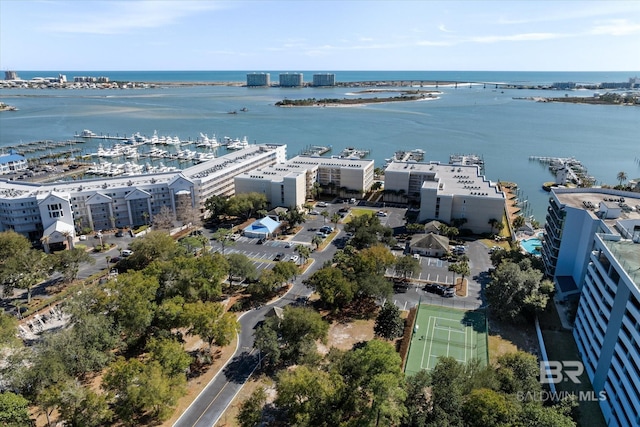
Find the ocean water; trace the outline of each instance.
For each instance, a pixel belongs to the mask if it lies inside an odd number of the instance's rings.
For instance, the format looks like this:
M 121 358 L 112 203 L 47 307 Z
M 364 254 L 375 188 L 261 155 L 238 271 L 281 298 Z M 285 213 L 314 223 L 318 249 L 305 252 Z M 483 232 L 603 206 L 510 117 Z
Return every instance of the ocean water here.
M 348 146 L 371 150 L 371 156 L 379 167 L 397 150 L 422 149 L 426 151 L 425 160 L 447 162 L 451 154 L 478 154 L 484 158 L 487 179 L 517 182 L 527 214 L 543 222 L 549 195 L 541 189 L 542 183 L 554 179 L 546 165 L 530 160 L 530 156 L 576 157 L 599 184 L 617 184 L 616 174 L 623 170 L 630 179 L 640 177 L 640 107 L 578 105 L 559 103 L 541 103 L 517 98 L 572 95 L 593 96 L 591 91 L 568 92 L 558 91 L 503 89 L 478 84 L 438 88 L 444 93 L 436 100 L 329 108 L 278 108 L 273 105 L 282 99 L 363 97 L 358 88 L 253 88 L 226 86 L 161 87 L 153 89 L 116 90 L 0 89 L 0 101 L 19 107 L 19 111 L 0 113 L 0 147 L 41 140 L 65 141 L 87 128 L 99 134 L 128 135 L 137 132 L 149 136 L 154 133 L 194 139 L 202 134 L 246 138 L 253 143 L 287 143 L 289 157 L 312 145 L 331 145 L 335 155 Z M 533 85 L 564 81 L 590 83 L 626 81 L 638 73 L 406 72 L 335 72 L 337 81 L 404 80 L 499 82 Z M 76 75 L 107 76 L 112 80 L 159 82 L 182 81 L 244 81 L 248 72 L 87 72 L 63 72 L 69 79 Z M 93 141 L 75 145 L 86 153 L 96 152 L 99 142 L 108 147 L 113 142 Z M 19 72 L 20 78 L 57 75 L 58 71 Z M 304 72 L 306 82 L 314 71 Z M 277 79 L 278 71 L 271 72 L 272 80 Z

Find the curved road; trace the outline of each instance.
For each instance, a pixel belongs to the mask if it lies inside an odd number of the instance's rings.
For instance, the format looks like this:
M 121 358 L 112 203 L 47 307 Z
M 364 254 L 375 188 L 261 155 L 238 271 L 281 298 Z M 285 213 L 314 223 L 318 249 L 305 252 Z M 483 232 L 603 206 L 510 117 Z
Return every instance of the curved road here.
M 232 357 L 222 368 L 174 424 L 173 427 L 212 427 L 219 419 L 259 364 L 259 352 L 254 347 L 254 339 L 253 332 L 257 324 L 264 319 L 265 315 L 271 307 L 283 307 L 292 303 L 299 297 L 310 295 L 311 290 L 302 284 L 303 278 L 322 267 L 325 261 L 331 259 L 336 247 L 330 244 L 324 251 L 314 253 L 313 263 L 302 276 L 296 278 L 290 290 L 281 298 L 274 302 L 243 314 L 239 319 L 241 327 L 236 351 Z

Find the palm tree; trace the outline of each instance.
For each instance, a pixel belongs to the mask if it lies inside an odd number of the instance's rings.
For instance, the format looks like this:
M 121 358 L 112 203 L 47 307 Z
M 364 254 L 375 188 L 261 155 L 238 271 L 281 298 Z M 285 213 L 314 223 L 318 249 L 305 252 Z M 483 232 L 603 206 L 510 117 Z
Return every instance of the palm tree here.
M 306 264 L 306 260 L 309 258 L 310 254 L 310 248 L 304 245 L 298 245 L 295 247 L 295 251 L 299 256 L 301 260 L 301 264 L 304 265 Z
M 311 242 L 313 244 L 316 246 L 316 250 L 319 249 L 319 245 L 323 242 L 322 236 L 321 238 L 319 235 L 314 235 Z
M 622 183 L 627 180 L 627 174 L 623 171 L 619 171 L 617 175 L 617 178 L 619 182 L 620 186 L 622 186 Z
M 322 216 L 324 220 L 324 224 L 326 224 L 327 219 L 329 216 L 330 215 L 328 211 L 323 211 L 321 212 L 321 216 Z

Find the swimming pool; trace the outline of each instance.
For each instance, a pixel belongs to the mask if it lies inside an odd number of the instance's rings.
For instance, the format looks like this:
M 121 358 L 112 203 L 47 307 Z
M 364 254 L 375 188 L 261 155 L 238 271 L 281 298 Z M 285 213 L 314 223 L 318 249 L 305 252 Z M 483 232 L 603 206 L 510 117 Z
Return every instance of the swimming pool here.
M 542 240 L 539 238 L 535 237 L 520 241 L 520 245 L 529 253 L 535 255 L 540 255 L 540 249 L 542 245 Z

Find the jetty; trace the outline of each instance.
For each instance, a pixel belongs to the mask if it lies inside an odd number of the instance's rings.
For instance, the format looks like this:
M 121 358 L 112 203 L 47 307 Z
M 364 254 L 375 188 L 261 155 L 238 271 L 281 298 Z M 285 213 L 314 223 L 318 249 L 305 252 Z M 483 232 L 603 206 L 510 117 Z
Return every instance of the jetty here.
M 569 183 L 579 187 L 591 186 L 595 183 L 595 178 L 589 175 L 586 167 L 578 160 L 573 157 L 561 158 L 563 157 L 537 156 L 529 156 L 529 161 L 537 161 L 548 166 L 550 171 L 556 178 L 555 185 L 565 185 Z
M 332 151 L 332 146 L 309 145 L 300 151 L 300 155 L 309 156 L 321 156 L 328 153 Z

